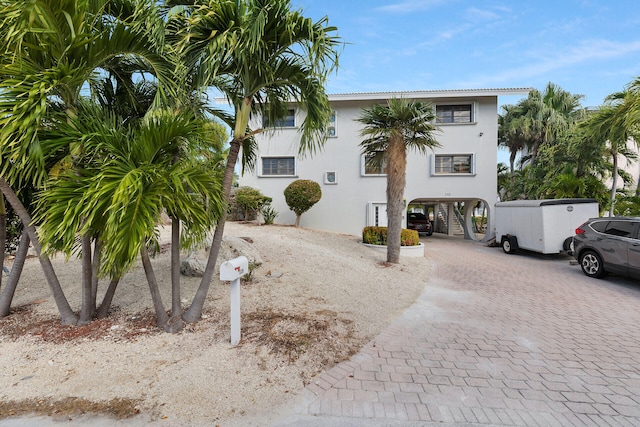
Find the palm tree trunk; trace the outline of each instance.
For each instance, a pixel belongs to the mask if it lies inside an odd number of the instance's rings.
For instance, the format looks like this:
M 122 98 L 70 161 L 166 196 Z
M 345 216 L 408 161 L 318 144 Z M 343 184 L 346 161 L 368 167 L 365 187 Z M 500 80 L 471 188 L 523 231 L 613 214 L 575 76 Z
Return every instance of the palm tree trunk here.
M 92 287 L 92 281 L 91 277 L 92 271 L 92 244 L 90 234 L 84 234 L 81 239 L 82 241 L 82 304 L 79 322 L 79 325 L 83 325 L 88 324 L 91 320 L 93 312 L 91 307 Z
M 95 314 L 97 305 L 96 303 L 97 299 L 97 293 L 99 282 L 99 270 L 101 261 L 102 249 L 102 245 L 97 237 L 95 240 L 94 247 L 92 266 L 91 285 L 91 308 L 92 314 Z
M 394 137 L 389 142 L 389 146 L 387 151 L 388 157 L 387 182 L 387 207 L 388 225 L 387 248 L 387 262 L 392 263 L 399 263 L 400 259 L 401 236 L 403 211 L 403 197 L 406 180 L 406 150 L 402 140 Z
M 9 185 L 4 179 L 0 177 L 0 190 L 4 195 L 22 222 L 24 227 L 24 232 L 28 233 L 29 238 L 37 254 L 46 279 L 48 283 L 61 318 L 62 324 L 64 325 L 77 324 L 78 318 L 72 310 L 67 300 L 61 287 L 50 260 L 41 250 L 41 246 L 37 237 L 36 231 L 29 214 Z
M 96 318 L 101 319 L 107 317 L 111 306 L 114 294 L 119 282 L 120 276 L 112 278 L 103 298 L 102 302 L 99 309 L 97 311 Z
M 205 300 L 215 271 L 215 266 L 222 242 L 226 218 L 224 213 L 217 223 L 204 273 L 199 286 L 190 307 L 182 317 L 186 322 L 193 323 L 200 319 Z M 233 179 L 236 161 L 237 161 L 241 142 L 239 138 L 234 138 L 231 142 L 223 179 L 223 197 L 225 202 L 228 203 Z
M 182 311 L 180 293 L 180 219 L 172 217 L 171 222 L 171 268 L 172 290 L 172 306 L 171 317 L 164 328 L 165 332 L 176 333 L 183 329 L 184 325 L 184 322 L 181 317 Z
M 23 231 L 10 274 L 5 287 L 0 295 L 0 318 L 9 315 L 11 304 L 27 257 L 30 240 L 26 231 Z
M 614 216 L 614 207 L 615 201 L 618 172 L 618 161 L 617 154 L 613 154 L 613 160 L 612 183 L 612 188 L 610 194 L 610 204 L 609 215 L 610 217 Z
M 0 194 L 0 288 L 1 290 L 4 264 L 6 244 L 7 235 L 6 212 L 6 208 L 3 194 Z
M 160 293 L 158 285 L 150 260 L 146 244 L 143 244 L 140 251 L 142 262 L 149 287 L 156 315 L 157 323 L 158 327 L 162 328 L 167 324 L 168 318 Z

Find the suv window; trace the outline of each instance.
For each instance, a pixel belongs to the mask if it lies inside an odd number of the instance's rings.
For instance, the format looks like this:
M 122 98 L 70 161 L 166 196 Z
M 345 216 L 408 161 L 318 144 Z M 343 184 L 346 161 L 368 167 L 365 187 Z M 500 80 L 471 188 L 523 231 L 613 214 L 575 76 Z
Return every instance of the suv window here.
M 605 233 L 606 228 L 609 223 L 609 221 L 595 221 L 590 224 L 590 225 L 594 230 L 601 233 Z
M 634 231 L 636 223 L 629 221 L 614 221 L 609 221 L 609 225 L 606 227 L 605 234 L 606 234 L 624 237 L 634 237 Z

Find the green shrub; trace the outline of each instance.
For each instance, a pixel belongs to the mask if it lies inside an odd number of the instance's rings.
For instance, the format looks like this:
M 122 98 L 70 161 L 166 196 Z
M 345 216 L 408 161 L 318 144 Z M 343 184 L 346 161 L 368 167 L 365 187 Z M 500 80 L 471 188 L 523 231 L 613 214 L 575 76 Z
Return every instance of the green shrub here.
M 284 191 L 285 200 L 290 209 L 296 214 L 296 226 L 299 226 L 301 215 L 306 212 L 321 199 L 322 193 L 320 186 L 317 182 L 310 180 L 298 180 L 291 182 Z
M 256 214 L 261 211 L 262 207 L 271 203 L 272 199 L 264 195 L 257 189 L 250 187 L 239 187 L 236 192 L 235 197 L 235 201 L 239 209 L 243 211 L 245 220 L 249 220 L 255 217 Z
M 261 211 L 265 224 L 273 224 L 275 219 L 278 215 L 278 212 L 268 203 L 262 207 Z
M 387 245 L 387 227 L 373 226 L 368 226 L 363 228 L 362 239 L 363 237 L 363 243 L 378 245 Z M 415 230 L 402 229 L 401 234 L 401 246 L 415 246 L 419 244 L 419 233 Z

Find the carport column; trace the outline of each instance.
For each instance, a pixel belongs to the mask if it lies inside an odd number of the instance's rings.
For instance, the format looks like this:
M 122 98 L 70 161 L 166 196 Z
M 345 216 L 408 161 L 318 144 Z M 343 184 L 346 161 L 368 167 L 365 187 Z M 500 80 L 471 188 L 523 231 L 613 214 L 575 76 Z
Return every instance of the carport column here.
M 453 229 L 454 225 L 453 217 L 455 216 L 453 203 L 449 202 L 447 205 L 447 229 L 449 237 L 454 235 Z
M 475 235 L 473 229 L 473 222 L 472 218 L 473 216 L 474 210 L 477 200 L 475 201 L 465 201 L 464 206 L 464 222 L 463 226 L 464 232 L 464 239 L 471 240 L 475 240 Z

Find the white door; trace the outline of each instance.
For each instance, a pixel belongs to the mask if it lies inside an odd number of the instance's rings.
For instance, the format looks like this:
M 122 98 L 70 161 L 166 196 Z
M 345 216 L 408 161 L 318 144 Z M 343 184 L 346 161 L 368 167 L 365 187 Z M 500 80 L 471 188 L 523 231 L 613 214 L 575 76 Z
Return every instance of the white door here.
M 368 209 L 367 226 L 387 226 L 387 204 L 379 202 L 368 202 Z

